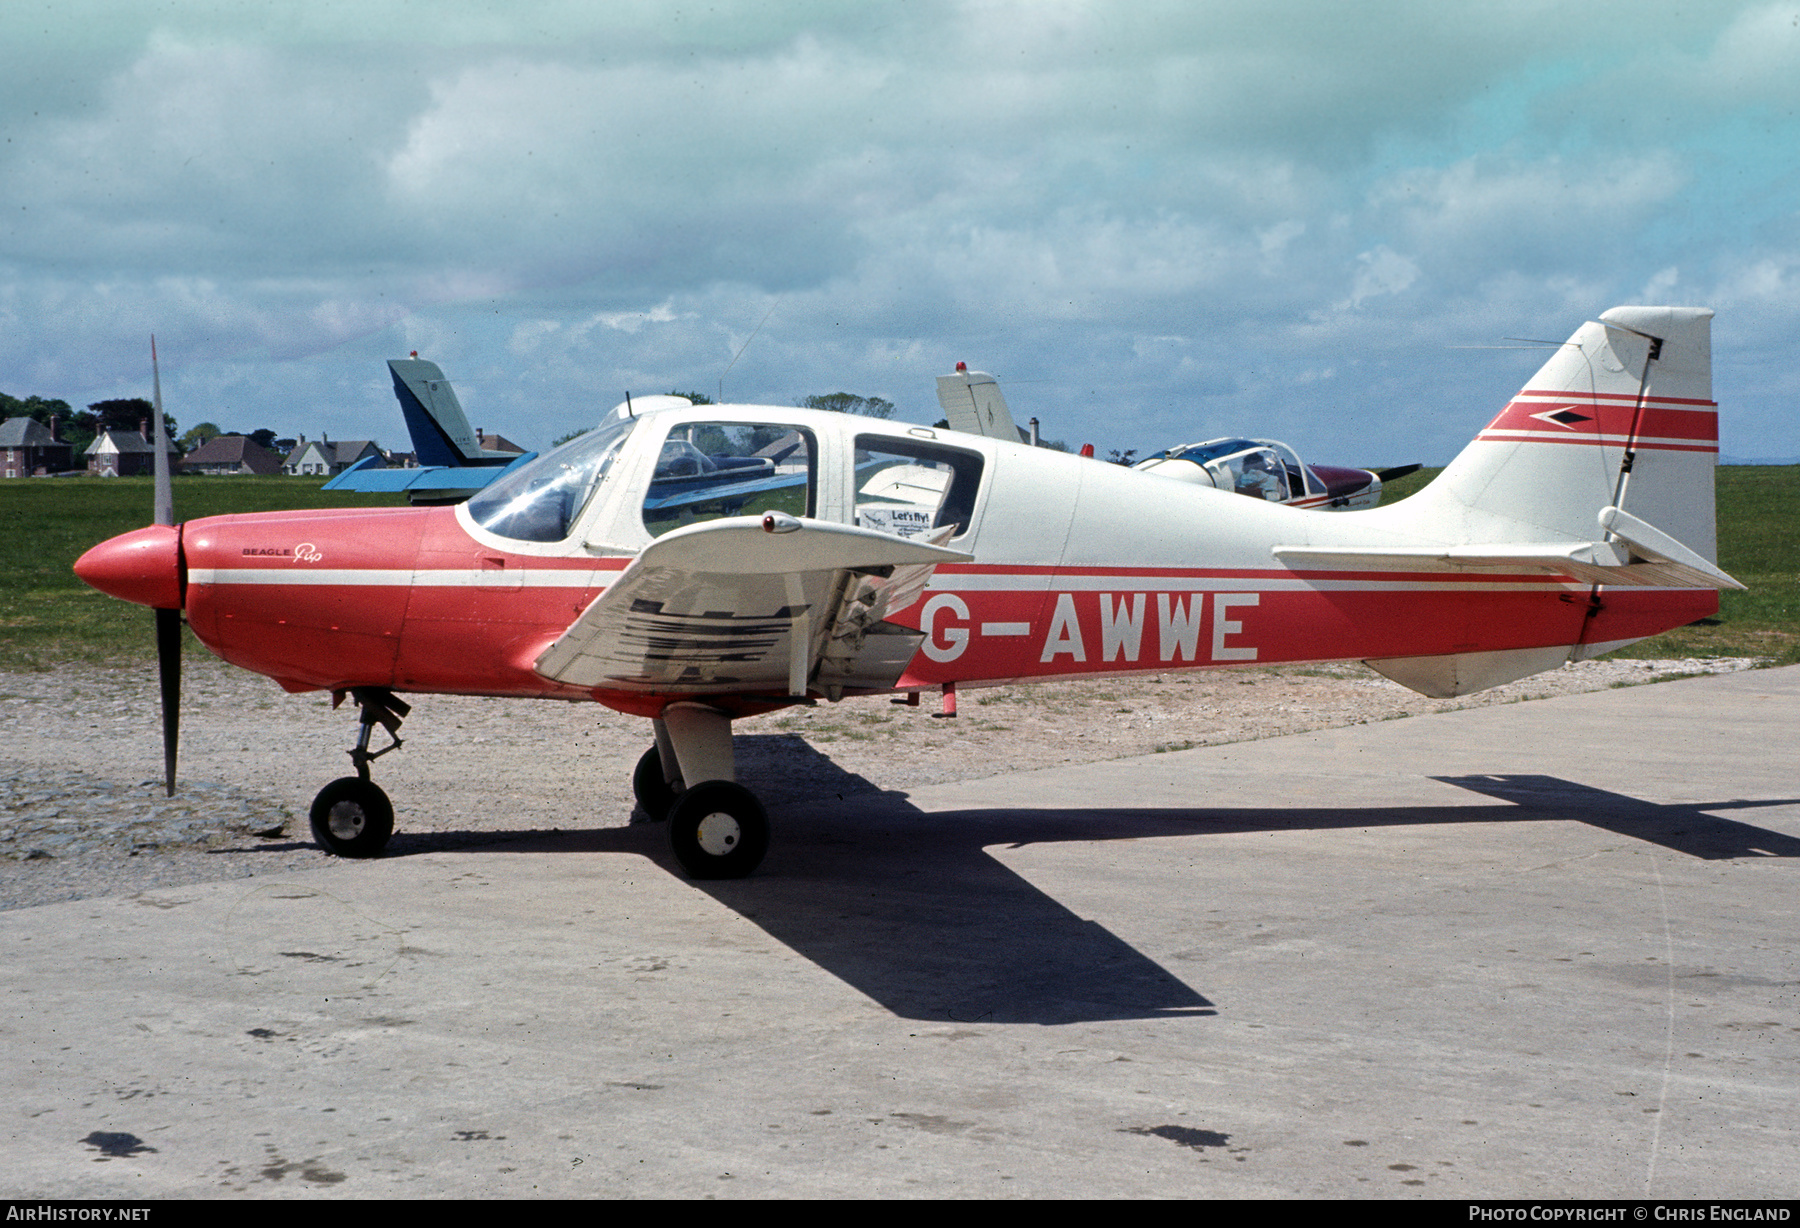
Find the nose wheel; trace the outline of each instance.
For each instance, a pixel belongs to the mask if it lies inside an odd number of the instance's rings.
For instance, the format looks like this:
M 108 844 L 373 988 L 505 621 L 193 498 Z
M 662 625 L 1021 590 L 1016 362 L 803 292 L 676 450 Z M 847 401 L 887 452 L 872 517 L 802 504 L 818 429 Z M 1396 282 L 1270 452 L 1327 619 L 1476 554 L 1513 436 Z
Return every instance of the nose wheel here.
M 349 752 L 358 774 L 333 780 L 315 796 L 310 811 L 310 823 L 316 842 L 327 852 L 349 859 L 379 856 L 393 833 L 394 814 L 392 804 L 386 793 L 370 779 L 369 766 L 373 760 L 403 745 L 396 732 L 411 707 L 385 688 L 353 688 L 349 693 L 359 707 L 360 730 L 356 746 Z M 368 749 L 373 726 L 382 724 L 392 740 L 388 746 L 372 752 Z M 344 691 L 334 694 L 334 707 L 345 698 Z
M 393 831 L 393 807 L 385 792 L 371 781 L 360 777 L 344 777 L 330 782 L 314 799 L 310 813 L 311 827 L 318 845 L 335 855 L 350 858 L 375 857 L 383 850 Z

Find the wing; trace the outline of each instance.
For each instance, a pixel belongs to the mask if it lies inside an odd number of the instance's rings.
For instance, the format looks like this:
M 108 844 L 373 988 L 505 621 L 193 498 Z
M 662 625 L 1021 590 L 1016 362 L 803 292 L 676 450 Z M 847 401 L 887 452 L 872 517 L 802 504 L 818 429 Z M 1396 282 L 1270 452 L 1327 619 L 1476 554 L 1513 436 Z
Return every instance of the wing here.
M 460 493 L 465 497 L 489 484 L 503 474 L 536 458 L 537 452 L 528 452 L 509 462 L 451 467 L 429 466 L 406 468 L 369 468 L 371 457 L 361 461 L 329 480 L 321 489 L 370 493 L 407 493 L 417 502 L 418 496 L 439 493 Z
M 810 688 L 835 698 L 845 690 L 884 689 L 902 674 L 923 636 L 883 620 L 916 598 L 935 565 L 973 557 L 924 540 L 772 513 L 764 516 L 723 519 L 673 531 L 650 544 L 533 665 L 537 673 L 553 680 L 590 689 L 687 694 L 753 693 L 804 696 Z

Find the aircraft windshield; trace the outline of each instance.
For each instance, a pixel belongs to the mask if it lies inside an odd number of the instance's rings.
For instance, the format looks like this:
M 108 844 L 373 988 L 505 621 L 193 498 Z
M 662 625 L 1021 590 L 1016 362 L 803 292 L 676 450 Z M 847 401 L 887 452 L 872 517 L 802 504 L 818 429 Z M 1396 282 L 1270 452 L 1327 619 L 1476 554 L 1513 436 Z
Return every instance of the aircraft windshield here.
M 603 480 L 637 420 L 630 418 L 601 426 L 566 443 L 523 468 L 500 479 L 469 501 L 469 512 L 477 524 L 500 536 L 522 541 L 547 542 L 562 541 Z

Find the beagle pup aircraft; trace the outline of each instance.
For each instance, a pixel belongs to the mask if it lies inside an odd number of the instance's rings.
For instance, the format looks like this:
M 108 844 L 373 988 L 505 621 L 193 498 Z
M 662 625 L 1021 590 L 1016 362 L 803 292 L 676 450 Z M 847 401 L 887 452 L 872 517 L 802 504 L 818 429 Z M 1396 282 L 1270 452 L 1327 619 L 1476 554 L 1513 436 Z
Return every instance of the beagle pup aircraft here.
M 1396 505 L 1323 516 L 1205 486 L 1145 480 L 1123 468 L 990 437 L 815 411 L 647 399 L 454 506 L 232 515 L 150 526 L 95 546 L 75 568 L 89 585 L 158 610 L 166 674 L 181 614 L 211 652 L 297 692 L 328 690 L 360 706 L 355 773 L 324 786 L 310 812 L 319 844 L 346 857 L 378 854 L 392 833 L 392 805 L 370 778 L 370 763 L 400 744 L 369 750 L 372 726 L 398 730 L 409 691 L 593 701 L 649 719 L 653 740 L 633 776 L 638 803 L 668 823 L 675 856 L 693 877 L 742 877 L 761 861 L 770 837 L 764 807 L 735 780 L 731 722 L 791 705 L 935 689 L 952 712 L 957 688 L 1053 677 L 1353 658 L 1428 696 L 1460 695 L 1596 655 L 1715 612 L 1719 587 L 1742 587 L 1713 564 L 1716 407 L 1711 397 L 1708 309 L 1622 306 L 1581 327 L 1428 488 Z M 659 506 L 656 473 L 669 439 L 692 441 L 709 455 L 779 452 L 805 479 L 752 498 Z M 175 687 L 165 685 L 165 751 L 173 783 Z

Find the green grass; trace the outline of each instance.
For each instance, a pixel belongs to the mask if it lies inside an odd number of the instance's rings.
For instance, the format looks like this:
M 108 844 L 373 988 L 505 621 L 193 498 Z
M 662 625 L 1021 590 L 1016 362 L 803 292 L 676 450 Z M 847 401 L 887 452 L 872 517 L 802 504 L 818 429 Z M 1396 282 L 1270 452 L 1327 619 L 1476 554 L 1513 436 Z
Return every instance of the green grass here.
M 152 612 L 89 589 L 73 575 L 73 562 L 92 545 L 151 522 L 153 499 L 152 479 L 76 477 L 0 481 L 0 576 L 0 668 L 40 670 L 71 662 L 143 661 L 153 658 Z M 177 477 L 173 481 L 175 514 L 184 520 L 228 513 L 327 507 L 369 507 L 405 505 L 405 496 L 320 492 L 321 478 L 245 477 Z
M 0 669 L 46 669 L 69 662 L 141 662 L 151 658 L 151 612 L 94 592 L 75 578 L 70 568 L 82 552 L 102 540 L 148 523 L 153 496 L 149 478 L 76 478 L 0 480 L 0 578 Z M 1786 665 L 1800 660 L 1800 466 L 1730 466 L 1717 469 L 1719 565 L 1749 586 L 1749 592 L 1723 592 L 1719 617 L 1658 636 L 1615 654 L 1634 658 L 1761 656 Z M 404 495 L 322 494 L 319 480 L 283 477 L 175 478 L 175 507 L 182 520 L 227 513 L 306 508 L 404 506 Z M 1428 469 L 1389 484 L 1383 502 L 1391 502 L 1423 487 L 1438 471 Z

